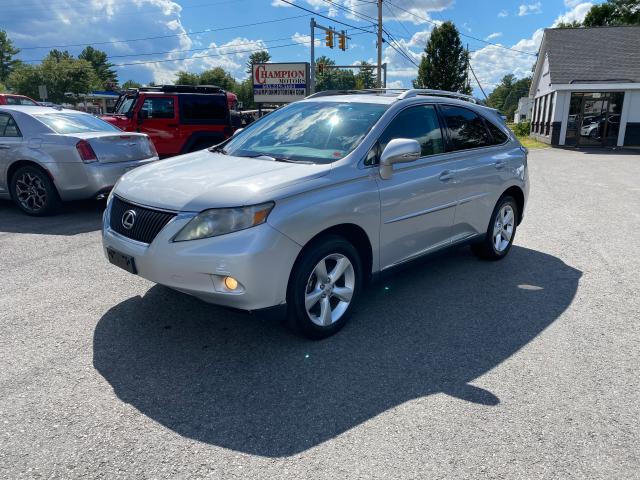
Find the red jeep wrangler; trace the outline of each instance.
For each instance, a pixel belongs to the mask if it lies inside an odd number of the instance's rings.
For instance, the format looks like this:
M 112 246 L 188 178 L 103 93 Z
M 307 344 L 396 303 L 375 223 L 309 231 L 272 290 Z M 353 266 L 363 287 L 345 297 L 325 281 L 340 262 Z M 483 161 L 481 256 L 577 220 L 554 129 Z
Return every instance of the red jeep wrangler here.
M 115 106 L 114 114 L 100 117 L 123 130 L 146 133 L 152 140 L 160 157 L 164 157 L 186 153 L 208 147 L 221 142 L 232 135 L 234 129 L 232 111 L 236 110 L 237 96 L 218 87 L 212 86 L 165 85 L 154 87 L 147 87 L 125 91 L 119 98 Z

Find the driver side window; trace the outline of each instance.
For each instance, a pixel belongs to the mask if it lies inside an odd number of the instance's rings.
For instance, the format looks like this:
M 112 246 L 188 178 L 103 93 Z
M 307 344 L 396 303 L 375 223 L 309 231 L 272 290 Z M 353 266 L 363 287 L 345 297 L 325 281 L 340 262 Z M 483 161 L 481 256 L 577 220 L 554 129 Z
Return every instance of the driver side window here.
M 421 146 L 421 157 L 438 154 L 444 152 L 444 143 L 436 110 L 434 106 L 430 105 L 421 105 L 408 108 L 399 113 L 391 122 L 387 127 L 379 139 L 378 143 L 370 152 L 365 161 L 365 165 L 372 165 L 377 163 L 380 155 L 386 146 L 392 139 L 401 138 L 413 139 L 419 142 Z

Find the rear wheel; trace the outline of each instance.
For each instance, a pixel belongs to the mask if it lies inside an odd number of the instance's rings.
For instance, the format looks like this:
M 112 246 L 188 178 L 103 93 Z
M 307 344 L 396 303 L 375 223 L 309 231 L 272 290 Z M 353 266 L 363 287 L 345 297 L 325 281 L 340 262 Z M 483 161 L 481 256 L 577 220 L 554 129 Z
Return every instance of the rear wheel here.
M 494 209 L 486 235 L 483 241 L 472 245 L 473 252 L 480 257 L 490 260 L 498 260 L 504 258 L 509 252 L 513 243 L 517 228 L 518 208 L 517 204 L 514 198 L 510 196 L 504 196 L 499 200 Z
M 10 184 L 12 198 L 15 204 L 27 214 L 37 216 L 44 216 L 54 214 L 60 206 L 61 202 L 56 189 L 48 174 L 40 167 L 28 165 L 18 169 L 12 177 Z
M 353 245 L 342 237 L 332 235 L 321 238 L 306 247 L 291 276 L 287 297 L 289 325 L 296 331 L 309 338 L 318 339 L 327 337 L 334 334 L 344 326 L 352 312 L 353 305 L 359 294 L 362 281 L 361 261 L 357 251 Z

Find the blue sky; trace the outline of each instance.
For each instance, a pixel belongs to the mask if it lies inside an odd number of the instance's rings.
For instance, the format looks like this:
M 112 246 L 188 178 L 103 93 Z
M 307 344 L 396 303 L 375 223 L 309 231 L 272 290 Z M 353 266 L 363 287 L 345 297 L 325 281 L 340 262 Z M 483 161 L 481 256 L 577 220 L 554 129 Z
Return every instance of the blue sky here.
M 36 61 L 46 55 L 50 47 L 56 46 L 77 55 L 87 43 L 106 51 L 117 68 L 120 81 L 131 79 L 144 83 L 152 81 L 170 83 L 179 70 L 199 71 L 220 65 L 238 79 L 245 78 L 245 64 L 251 51 L 268 49 L 274 61 L 309 61 L 309 13 L 278 0 L 3 0 L 1 28 L 6 30 L 16 46 L 23 48 L 19 57 L 27 61 Z M 536 53 L 544 29 L 561 21 L 581 20 L 595 1 L 567 0 L 384 0 L 384 26 L 396 40 L 395 50 L 387 45 L 383 56 L 389 66 L 389 86 L 409 86 L 417 71 L 416 66 L 396 50 L 401 51 L 417 63 L 434 24 L 450 19 L 457 25 L 472 53 L 472 65 L 487 94 L 507 72 L 521 77 L 529 74 L 536 57 L 525 52 Z M 361 60 L 373 61 L 376 55 L 374 35 L 340 25 L 339 21 L 364 29 L 372 28 L 366 17 L 375 17 L 375 6 L 371 0 L 289 0 L 296 4 L 331 18 L 315 17 L 323 25 L 349 30 L 353 35 L 348 50 L 328 49 L 321 42 L 316 49 L 317 55 L 327 55 L 340 64 L 352 64 Z

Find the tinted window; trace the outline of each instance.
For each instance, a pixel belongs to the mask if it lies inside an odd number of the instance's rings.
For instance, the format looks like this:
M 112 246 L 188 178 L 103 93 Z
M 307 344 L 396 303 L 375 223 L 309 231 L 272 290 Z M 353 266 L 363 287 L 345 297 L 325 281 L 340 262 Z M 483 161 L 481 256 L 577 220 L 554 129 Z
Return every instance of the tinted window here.
M 437 114 L 433 106 L 416 106 L 404 110 L 394 118 L 379 139 L 380 153 L 390 140 L 397 138 L 407 138 L 417 140 L 421 146 L 421 156 L 427 156 L 444 152 L 444 144 Z
M 6 114 L 0 114 L 0 137 L 20 137 L 21 135 L 16 123 L 14 119 L 10 115 Z
M 450 141 L 450 149 L 454 151 L 459 150 L 475 148 L 491 145 L 492 141 L 481 117 L 474 112 L 466 108 L 453 106 L 442 106 L 441 110 L 446 121 L 449 133 Z
M 493 142 L 492 143 L 496 145 L 504 143 L 507 141 L 508 137 L 502 130 L 489 121 L 486 121 L 486 124 L 493 138 Z
M 150 119 L 174 118 L 174 100 L 170 97 L 149 97 L 144 100 L 142 110 L 146 110 Z
M 89 132 L 120 132 L 118 128 L 98 118 L 91 115 L 79 113 L 66 113 L 61 112 L 36 115 L 33 116 L 57 133 L 63 134 Z
M 181 96 L 180 100 L 182 108 L 182 118 L 185 120 L 222 120 L 227 118 L 227 102 L 226 95 L 190 95 L 186 96 Z

